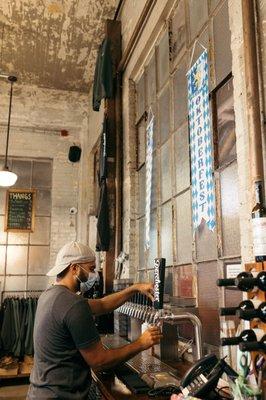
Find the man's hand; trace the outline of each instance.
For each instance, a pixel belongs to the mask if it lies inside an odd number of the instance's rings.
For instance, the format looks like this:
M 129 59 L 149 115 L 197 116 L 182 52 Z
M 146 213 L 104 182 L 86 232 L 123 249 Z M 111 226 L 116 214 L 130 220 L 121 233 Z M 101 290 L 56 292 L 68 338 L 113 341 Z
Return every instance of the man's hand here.
M 147 330 L 135 341 L 131 343 L 119 348 L 109 349 L 105 349 L 101 341 L 93 342 L 88 348 L 84 349 L 79 349 L 80 352 L 87 364 L 93 369 L 97 371 L 112 367 L 131 358 L 142 351 L 145 350 L 159 342 L 162 336 L 159 328 L 155 326 L 156 327 L 151 327 Z
M 159 343 L 161 338 L 162 338 L 162 334 L 159 327 L 155 326 L 153 326 L 149 328 L 138 338 L 137 342 L 139 342 L 141 346 L 142 349 L 145 350 L 153 346 L 154 345 Z
M 154 300 L 153 294 L 154 292 L 154 285 L 151 283 L 138 283 L 134 285 L 133 285 L 136 290 L 141 293 L 145 295 L 151 299 L 153 302 Z

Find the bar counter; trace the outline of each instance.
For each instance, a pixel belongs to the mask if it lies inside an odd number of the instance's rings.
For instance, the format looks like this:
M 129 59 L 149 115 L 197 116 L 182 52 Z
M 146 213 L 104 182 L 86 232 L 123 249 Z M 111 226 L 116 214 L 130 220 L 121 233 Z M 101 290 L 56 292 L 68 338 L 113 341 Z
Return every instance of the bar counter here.
M 103 377 L 101 374 L 95 373 L 93 372 L 92 376 L 98 387 L 102 395 L 102 400 L 148 400 L 153 399 L 145 394 L 139 394 L 135 395 L 124 385 L 122 381 L 118 379 L 115 375 L 111 375 Z M 156 397 L 157 400 L 164 400 L 169 399 L 169 395 L 168 397 L 163 397 L 159 396 L 161 397 Z
M 92 372 L 93 378 L 102 394 L 104 400 L 124 400 L 128 399 L 133 400 L 147 400 L 152 398 L 145 394 L 133 394 L 127 386 L 115 375 L 113 371 L 106 372 L 108 373 Z M 145 373 L 162 372 L 168 372 L 175 376 L 179 380 L 191 365 L 183 362 L 176 362 L 175 368 L 172 367 L 162 362 L 157 358 L 151 355 L 151 350 L 150 349 L 140 353 L 128 361 L 126 364 L 138 373 L 140 376 Z M 129 344 L 126 340 L 116 335 L 107 335 L 102 337 L 102 342 L 106 348 L 117 348 Z M 160 397 L 156 397 L 156 399 L 161 400 L 169 399 L 169 397 L 162 396 Z

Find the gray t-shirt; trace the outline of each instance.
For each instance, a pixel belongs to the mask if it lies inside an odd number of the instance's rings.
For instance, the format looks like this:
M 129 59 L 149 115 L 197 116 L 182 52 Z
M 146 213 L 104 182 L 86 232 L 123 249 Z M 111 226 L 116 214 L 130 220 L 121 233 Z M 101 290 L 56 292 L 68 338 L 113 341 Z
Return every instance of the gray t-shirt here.
M 30 378 L 31 385 L 30 385 L 27 399 L 37 400 L 42 399 L 86 399 L 88 394 L 91 382 L 91 374 L 89 366 L 85 362 L 78 349 L 83 349 L 91 346 L 100 339 L 99 335 L 95 326 L 90 308 L 87 301 L 73 293 L 67 288 L 61 285 L 55 285 L 48 289 L 40 296 L 36 313 L 34 328 L 34 366 Z

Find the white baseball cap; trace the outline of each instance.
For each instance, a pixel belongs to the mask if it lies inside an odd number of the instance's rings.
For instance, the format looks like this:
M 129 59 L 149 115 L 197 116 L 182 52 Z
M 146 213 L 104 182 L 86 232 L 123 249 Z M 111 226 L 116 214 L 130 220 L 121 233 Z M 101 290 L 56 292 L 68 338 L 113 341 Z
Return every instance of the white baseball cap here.
M 87 245 L 74 241 L 73 241 L 64 245 L 59 251 L 56 258 L 56 262 L 54 267 L 48 271 L 47 276 L 55 276 L 59 274 L 66 268 L 71 264 L 76 262 L 81 263 L 95 261 L 95 254 L 93 250 Z

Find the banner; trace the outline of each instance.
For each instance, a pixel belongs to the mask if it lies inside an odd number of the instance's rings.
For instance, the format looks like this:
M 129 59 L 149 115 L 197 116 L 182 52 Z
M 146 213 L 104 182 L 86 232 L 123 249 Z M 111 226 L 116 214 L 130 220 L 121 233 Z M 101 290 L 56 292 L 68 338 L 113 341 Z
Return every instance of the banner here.
M 209 229 L 213 231 L 216 225 L 215 214 L 215 192 L 213 170 L 212 139 L 210 123 L 209 93 L 208 76 L 208 60 L 207 51 L 204 51 L 195 63 L 190 69 L 187 74 L 188 84 L 188 101 L 189 123 L 190 141 L 191 163 L 192 195 L 192 211 L 193 227 L 195 231 L 203 219 L 205 220 Z
M 145 214 L 145 219 L 146 217 L 145 226 L 145 248 L 147 251 L 150 247 L 150 225 L 151 203 L 151 194 L 152 178 L 153 156 L 153 140 L 154 120 L 154 116 L 152 112 L 149 112 L 148 124 L 146 130 L 146 191 Z

